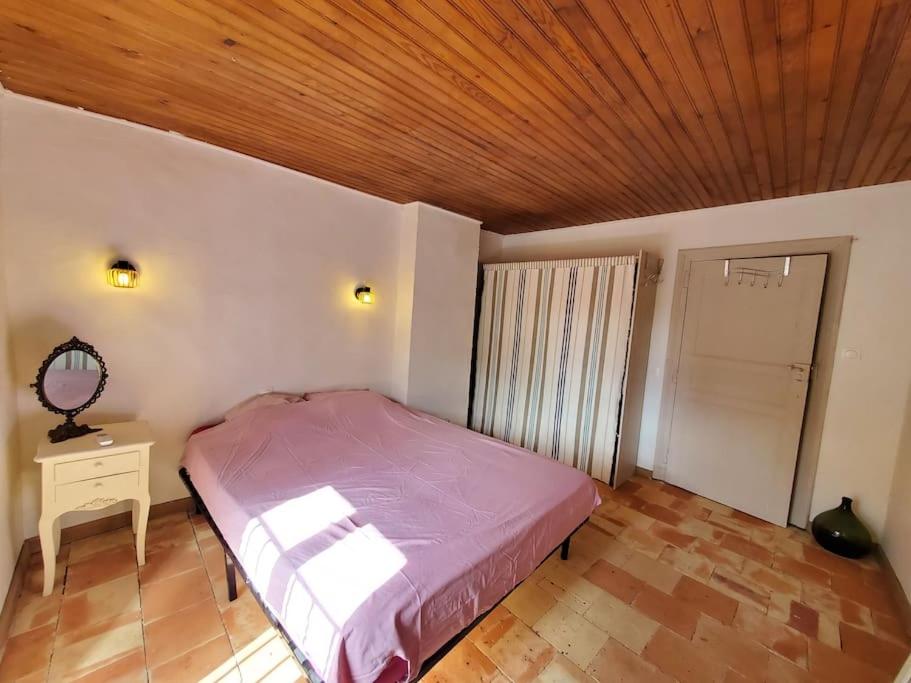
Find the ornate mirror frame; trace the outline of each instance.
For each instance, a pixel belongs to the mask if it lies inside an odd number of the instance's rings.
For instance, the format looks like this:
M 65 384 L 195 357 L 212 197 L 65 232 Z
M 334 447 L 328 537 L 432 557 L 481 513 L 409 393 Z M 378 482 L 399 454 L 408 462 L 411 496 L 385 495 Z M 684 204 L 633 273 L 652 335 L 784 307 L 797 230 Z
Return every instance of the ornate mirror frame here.
M 56 443 L 102 430 L 84 425 L 77 425 L 74 420 L 75 416 L 96 402 L 104 389 L 108 376 L 105 364 L 101 356 L 93 346 L 81 340 L 74 336 L 68 341 L 55 347 L 38 370 L 35 383 L 30 386 L 36 389 L 38 399 L 45 408 L 52 412 L 65 416 L 65 422 L 47 432 L 51 443 Z M 46 374 L 54 360 L 63 353 L 72 351 L 81 351 L 92 357 L 98 364 L 100 374 L 98 384 L 92 396 L 81 405 L 75 408 L 67 409 L 59 408 L 51 402 L 44 390 L 44 381 Z

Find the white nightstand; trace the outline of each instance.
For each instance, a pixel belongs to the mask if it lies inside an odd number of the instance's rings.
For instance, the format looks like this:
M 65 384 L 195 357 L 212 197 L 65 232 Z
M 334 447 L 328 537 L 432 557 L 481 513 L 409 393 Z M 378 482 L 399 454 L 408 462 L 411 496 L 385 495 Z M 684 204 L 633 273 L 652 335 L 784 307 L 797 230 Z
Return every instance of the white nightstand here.
M 149 452 L 153 441 L 148 424 L 142 421 L 97 425 L 115 441 L 110 446 L 100 446 L 95 433 L 53 444 L 46 439 L 40 444 L 35 461 L 42 465 L 42 506 L 39 529 L 44 568 L 44 596 L 50 595 L 53 589 L 56 556 L 59 552 L 60 538 L 59 516 L 65 512 L 100 509 L 124 500 L 133 500 L 132 525 L 136 540 L 137 560 L 139 565 L 145 564 L 145 537 L 150 503 L 149 488 Z

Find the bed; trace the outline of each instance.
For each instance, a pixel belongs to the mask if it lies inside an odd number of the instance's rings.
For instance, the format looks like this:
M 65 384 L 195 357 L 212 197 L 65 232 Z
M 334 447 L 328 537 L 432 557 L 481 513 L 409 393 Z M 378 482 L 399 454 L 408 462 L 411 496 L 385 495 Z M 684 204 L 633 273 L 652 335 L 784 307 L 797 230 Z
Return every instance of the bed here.
M 584 473 L 521 449 L 410 409 L 371 391 L 311 393 L 306 401 L 255 409 L 189 438 L 181 466 L 181 476 L 226 549 L 226 567 L 238 569 L 311 678 L 332 683 L 364 683 L 415 680 L 562 543 L 565 560 L 570 537 L 600 502 L 593 480 Z

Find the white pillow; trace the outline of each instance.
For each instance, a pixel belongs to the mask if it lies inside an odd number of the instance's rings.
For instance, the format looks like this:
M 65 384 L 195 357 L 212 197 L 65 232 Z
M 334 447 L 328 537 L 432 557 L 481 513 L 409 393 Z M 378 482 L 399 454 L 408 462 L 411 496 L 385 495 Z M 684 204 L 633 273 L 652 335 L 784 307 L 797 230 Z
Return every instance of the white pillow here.
M 268 406 L 292 404 L 304 400 L 302 396 L 295 394 L 276 392 L 271 392 L 252 397 L 243 401 L 232 408 L 225 414 L 225 421 L 229 421 L 249 411 Z
M 361 395 L 372 391 L 368 389 L 337 389 L 335 390 L 329 390 L 314 392 L 308 392 L 303 395 L 303 400 L 308 401 L 318 401 L 331 399 L 353 394 Z

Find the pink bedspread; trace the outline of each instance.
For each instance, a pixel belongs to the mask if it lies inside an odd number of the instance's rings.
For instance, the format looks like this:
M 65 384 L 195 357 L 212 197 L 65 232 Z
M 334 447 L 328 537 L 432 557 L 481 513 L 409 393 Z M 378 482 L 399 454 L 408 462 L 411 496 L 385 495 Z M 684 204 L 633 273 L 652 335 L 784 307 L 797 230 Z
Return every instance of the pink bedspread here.
M 190 438 L 182 463 L 253 585 L 324 680 L 343 683 L 415 676 L 424 660 L 527 577 L 542 560 L 590 514 L 600 501 L 593 481 L 584 473 L 521 449 L 409 409 L 370 391 L 315 394 L 306 402 L 258 409 Z

